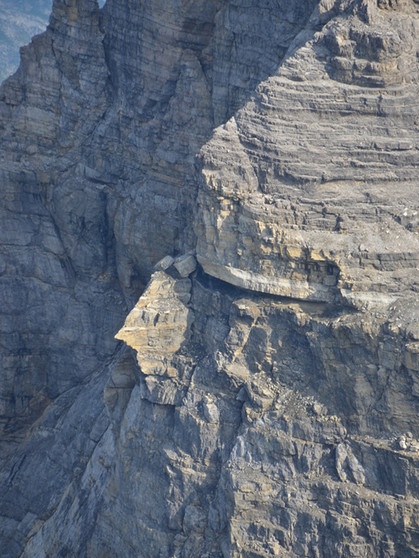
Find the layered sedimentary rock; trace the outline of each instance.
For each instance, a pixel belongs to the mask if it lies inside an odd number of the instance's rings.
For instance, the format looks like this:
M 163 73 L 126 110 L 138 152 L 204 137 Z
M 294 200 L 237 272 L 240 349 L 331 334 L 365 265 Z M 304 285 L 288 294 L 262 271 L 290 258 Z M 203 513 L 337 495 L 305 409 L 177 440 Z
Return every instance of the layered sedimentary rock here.
M 395 304 L 389 314 L 359 314 L 329 304 L 268 297 L 234 288 L 200 274 L 195 278 L 190 309 L 195 318 L 189 327 L 186 314 L 171 313 L 178 322 L 169 339 L 161 335 L 160 362 L 150 357 L 150 338 L 165 326 L 151 324 L 148 316 L 155 316 L 166 309 L 165 301 L 176 284 L 176 270 L 168 268 L 165 280 L 160 271 L 152 277 L 146 296 L 138 302 L 119 335 L 136 348 L 142 374 L 135 398 L 141 401 L 142 416 L 127 427 L 130 437 L 137 437 L 149 403 L 162 405 L 167 411 L 157 417 L 159 437 L 148 457 L 164 494 L 166 515 L 158 519 L 164 533 L 151 532 L 143 555 L 156 555 L 154 547 L 164 545 L 164 554 L 178 556 L 414 556 L 417 550 L 418 476 L 418 442 L 414 426 L 417 403 L 415 352 L 418 314 L 417 303 L 410 308 L 410 329 L 402 328 L 403 310 Z M 135 481 L 136 464 L 129 462 L 127 474 L 132 492 L 146 497 L 151 509 L 155 509 L 154 484 L 146 488 L 141 473 Z M 174 343 L 182 347 L 169 358 L 164 349 Z M 166 290 L 156 299 L 150 299 L 148 294 L 165 286 Z M 164 416 L 166 436 L 160 431 Z M 171 412 L 167 406 L 169 395 L 172 400 Z M 175 535 L 170 546 L 169 530 Z M 107 521 L 116 529 L 114 518 Z M 142 507 L 135 510 L 143 518 Z
M 212 131 L 216 109 L 223 117 L 232 113 L 237 105 L 283 56 L 287 46 L 309 16 L 313 3 L 307 2 L 303 8 L 288 8 L 277 22 L 285 31 L 273 41 L 264 34 L 254 17 L 255 5 L 247 6 L 248 17 L 243 18 L 238 6 L 218 2 L 185 4 L 109 2 L 101 13 L 95 0 L 79 2 L 55 2 L 49 29 L 23 50 L 20 70 L 2 88 L 2 163 L 4 202 L 2 206 L 2 301 L 5 341 L 2 399 L 4 421 L 13 418 L 11 428 L 19 415 L 36 417 L 50 399 L 91 374 L 115 348 L 113 334 L 147 281 L 154 263 L 167 254 L 194 246 L 192 216 L 197 191 L 194 156 Z M 247 78 L 233 63 L 238 55 L 232 39 L 239 40 L 244 59 L 250 58 Z M 264 22 L 271 27 L 269 9 L 263 11 Z M 265 51 L 267 59 L 259 61 L 255 51 Z
M 418 74 L 416 58 L 419 21 L 414 3 L 401 3 L 399 9 L 384 10 L 370 2 L 344 9 L 321 3 L 304 33 L 297 38 L 292 53 L 273 76 L 259 86 L 252 100 L 219 130 L 202 151 L 202 176 L 199 197 L 200 215 L 197 221 L 198 259 L 208 273 L 245 288 L 304 299 L 360 305 L 395 299 L 418 286 L 418 199 L 417 188 L 418 138 L 416 117 Z M 336 15 L 323 26 L 331 11 Z
M 38 0 L 29 3 L 24 0 L 3 0 L 0 9 L 0 60 L 1 64 L 0 75 L 0 81 L 2 81 L 15 72 L 19 65 L 19 48 L 30 41 L 32 36 L 45 30 L 51 10 L 52 0 Z
M 189 2 L 109 0 L 101 11 L 94 0 L 55 0 L 49 29 L 23 51 L 20 69 L 0 90 L 3 146 L 0 263 L 2 388 L 1 541 L 6 556 L 282 557 L 413 557 L 419 552 L 418 405 L 419 392 L 418 221 L 418 4 L 413 1 L 322 0 L 301 2 L 224 0 Z

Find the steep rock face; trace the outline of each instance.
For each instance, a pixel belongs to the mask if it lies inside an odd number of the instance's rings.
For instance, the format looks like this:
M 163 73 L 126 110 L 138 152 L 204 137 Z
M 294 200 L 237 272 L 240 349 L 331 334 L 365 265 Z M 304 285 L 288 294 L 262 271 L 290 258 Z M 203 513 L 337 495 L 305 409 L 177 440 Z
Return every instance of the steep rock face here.
M 112 335 L 127 312 L 125 301 L 131 306 L 144 286 L 155 262 L 166 254 L 194 245 L 191 211 L 196 192 L 194 158 L 213 127 L 215 107 L 222 115 L 231 114 L 257 81 L 269 73 L 273 61 L 278 64 L 292 38 L 302 28 L 301 9 L 283 12 L 285 34 L 278 37 L 281 49 L 254 22 L 255 4 L 248 5 L 243 14 L 233 5 L 221 2 L 177 3 L 108 2 L 101 14 L 95 0 L 76 2 L 56 1 L 48 30 L 23 50 L 21 68 L 2 88 L 1 118 L 4 149 L 2 167 L 5 197 L 2 218 L 2 290 L 5 340 L 5 382 L 2 386 L 3 419 L 37 415 L 53 397 L 91 374 L 115 348 Z M 251 58 L 251 69 L 239 79 L 229 66 L 232 52 L 244 62 Z M 268 57 L 255 73 L 255 38 Z M 305 2 L 304 19 L 309 17 L 313 3 Z M 18 321 L 16 327 L 8 320 L 11 313 Z M 263 14 L 269 18 L 269 1 Z M 241 42 L 233 45 L 231 35 Z M 255 29 L 249 38 L 249 24 Z
M 418 551 L 418 427 L 417 186 L 415 173 L 417 154 L 417 7 L 414 1 L 261 2 L 249 1 L 180 2 L 109 0 L 101 12 L 95 1 L 55 1 L 50 29 L 25 50 L 21 68 L 2 88 L 3 182 L 1 259 L 3 420 L 1 541 L 7 556 L 297 556 L 415 556 Z M 150 282 L 117 335 L 136 350 L 136 358 L 112 339 L 153 271 Z M 199 270 L 190 251 L 196 247 Z
M 116 472 L 112 486 L 130 482 L 131 495 L 125 494 L 138 520 L 138 540 L 147 545 L 143 551 L 134 538 L 129 543 L 143 555 L 158 556 L 157 548 L 164 548 L 164 555 L 186 556 L 414 556 L 417 551 L 418 476 L 417 393 L 417 366 L 414 353 L 418 338 L 418 307 L 411 301 L 409 326 L 401 327 L 403 308 L 396 304 L 387 314 L 358 313 L 336 305 L 270 297 L 231 287 L 199 273 L 194 279 L 190 308 L 195 318 L 182 338 L 188 340 L 169 358 L 166 337 L 161 337 L 160 352 L 170 379 L 154 365 L 154 379 L 160 378 L 160 389 L 149 390 L 149 346 L 142 333 L 134 334 L 133 321 L 143 307 L 143 317 L 163 307 L 167 295 L 141 299 L 119 335 L 136 348 L 140 367 L 145 366 L 133 399 L 143 415 L 122 424 L 123 438 L 142 439 L 143 421 L 150 437 L 150 413 L 160 407 L 156 439 L 153 432 L 151 445 L 147 445 L 148 458 L 153 464 L 152 478 L 141 454 L 135 459 L 125 447 L 121 454 L 127 470 Z M 106 529 L 119 530 L 114 514 L 108 514 L 95 536 L 95 546 L 107 538 Z M 163 512 L 155 528 L 156 498 L 153 483 L 157 477 L 165 503 L 156 504 Z M 162 271 L 152 278 L 147 294 L 161 289 Z M 148 337 L 154 337 L 161 327 L 158 322 L 147 326 Z M 186 320 L 178 317 L 178 332 L 185 332 Z M 169 268 L 164 283 L 173 285 Z M 168 406 L 167 393 L 178 394 Z
M 389 302 L 412 289 L 417 293 L 418 268 L 417 173 L 418 139 L 416 110 L 418 87 L 417 53 L 419 49 L 417 7 L 411 2 L 402 3 L 402 9 L 387 12 L 370 2 L 348 8 L 342 13 L 335 8 L 324 13 L 327 4 L 323 3 L 293 47 L 294 51 L 273 76 L 259 86 L 254 98 L 224 126 L 218 129 L 202 151 L 202 178 L 199 196 L 200 214 L 197 219 L 198 259 L 208 273 L 245 288 L 304 299 L 345 303 L 357 306 L 377 302 Z M 323 18 L 333 18 L 324 25 Z
M 45 30 L 51 10 L 52 0 L 37 0 L 34 2 L 28 2 L 24 0 L 3 0 L 0 10 L 0 60 L 1 64 L 0 75 L 0 81 L 2 81 L 12 74 L 17 68 L 19 64 L 19 48 L 23 45 L 28 43 L 34 35 Z
M 107 314 L 102 302 L 107 298 L 109 306 L 122 309 L 124 302 L 115 278 L 115 266 L 109 246 L 112 234 L 109 228 L 106 195 L 102 188 L 89 182 L 80 162 L 83 145 L 74 148 L 75 141 L 89 136 L 102 116 L 108 100 L 107 87 L 108 76 L 99 24 L 99 13 L 96 3 L 92 1 L 73 4 L 56 3 L 49 30 L 22 51 L 22 61 L 19 71 L 4 84 L 1 95 L 2 160 L 1 249 L 1 315 L 2 349 L 1 424 L 12 434 L 20 424 L 30 423 L 55 397 L 86 380 L 116 348 L 110 336 L 118 323 L 118 315 Z

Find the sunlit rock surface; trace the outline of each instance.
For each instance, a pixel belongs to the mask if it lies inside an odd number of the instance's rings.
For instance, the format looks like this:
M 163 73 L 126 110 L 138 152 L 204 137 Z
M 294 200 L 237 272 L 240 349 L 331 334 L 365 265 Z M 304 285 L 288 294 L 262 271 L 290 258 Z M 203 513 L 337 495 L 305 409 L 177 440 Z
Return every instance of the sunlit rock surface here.
M 209 274 L 244 288 L 303 299 L 344 303 L 361 307 L 369 303 L 387 303 L 418 287 L 418 256 L 419 252 L 417 171 L 418 157 L 417 107 L 418 79 L 417 62 L 419 20 L 414 2 L 399 3 L 401 8 L 385 9 L 370 2 L 326 10 L 326 3 L 320 3 L 307 28 L 296 40 L 286 60 L 269 79 L 260 84 L 253 98 L 223 126 L 216 130 L 212 139 L 202 149 L 202 173 L 197 224 L 198 259 Z

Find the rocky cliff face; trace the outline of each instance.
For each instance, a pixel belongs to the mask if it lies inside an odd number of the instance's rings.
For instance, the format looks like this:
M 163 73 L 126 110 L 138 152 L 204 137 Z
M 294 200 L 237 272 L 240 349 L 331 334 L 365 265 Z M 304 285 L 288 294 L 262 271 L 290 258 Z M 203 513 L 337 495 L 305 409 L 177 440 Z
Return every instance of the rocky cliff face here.
M 19 65 L 19 50 L 21 46 L 27 44 L 35 34 L 45 31 L 51 10 L 52 0 L 3 0 L 0 7 L 0 81 L 2 81 L 15 72 Z
M 418 221 L 417 216 L 419 6 L 412 0 L 307 0 L 302 2 L 222 0 L 192 2 L 109 0 L 101 10 L 95 0 L 55 0 L 49 28 L 22 51 L 21 67 L 0 89 L 2 198 L 0 235 L 1 419 L 2 546 L 6 556 L 283 557 L 414 557 L 419 551 L 418 405 L 419 389 Z

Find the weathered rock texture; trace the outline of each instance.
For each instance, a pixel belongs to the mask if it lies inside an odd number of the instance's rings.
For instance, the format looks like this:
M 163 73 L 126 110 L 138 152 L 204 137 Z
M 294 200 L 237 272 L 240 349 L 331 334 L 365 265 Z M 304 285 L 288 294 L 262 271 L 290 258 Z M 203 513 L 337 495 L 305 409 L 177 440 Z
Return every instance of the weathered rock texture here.
M 413 557 L 419 553 L 419 452 L 418 151 L 418 99 L 419 5 L 412 0 L 252 0 L 172 1 L 108 0 L 102 11 L 95 0 L 55 0 L 48 30 L 23 50 L 20 69 L 0 88 L 2 197 L 0 208 L 1 504 L 0 538 L 3 556 L 174 557 Z
M 21 46 L 27 44 L 35 34 L 45 31 L 51 10 L 52 0 L 2 0 L 0 7 L 0 81 L 2 81 L 15 72 L 19 65 L 19 50 Z
M 418 124 L 417 117 L 418 68 L 416 60 L 418 46 L 419 22 L 413 2 L 401 3 L 400 9 L 385 10 L 370 3 L 353 3 L 343 11 L 323 2 L 313 16 L 305 32 L 297 38 L 287 59 L 274 75 L 260 85 L 251 101 L 215 132 L 214 137 L 202 150 L 202 171 L 197 235 L 199 260 L 207 272 L 233 284 L 254 290 L 305 299 L 355 305 L 391 301 L 412 290 L 417 293 L 419 241 L 417 207 Z M 322 24 L 332 11 L 336 16 Z

